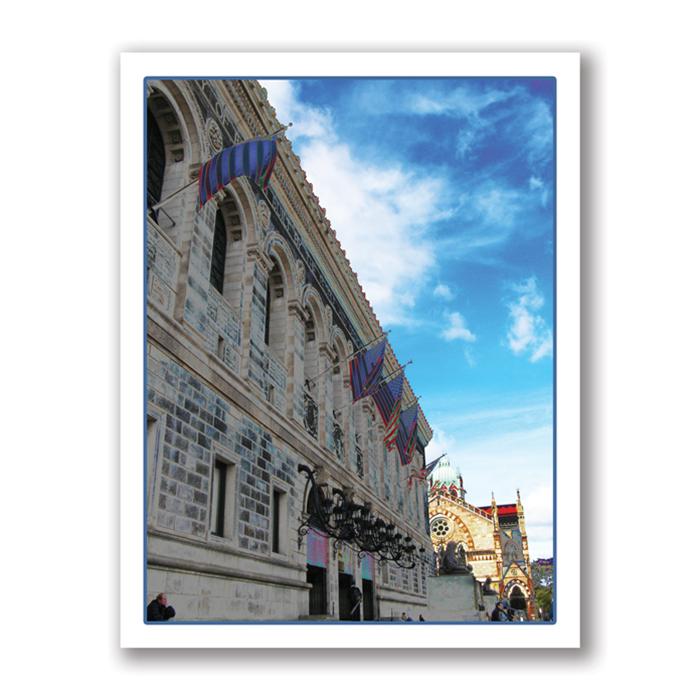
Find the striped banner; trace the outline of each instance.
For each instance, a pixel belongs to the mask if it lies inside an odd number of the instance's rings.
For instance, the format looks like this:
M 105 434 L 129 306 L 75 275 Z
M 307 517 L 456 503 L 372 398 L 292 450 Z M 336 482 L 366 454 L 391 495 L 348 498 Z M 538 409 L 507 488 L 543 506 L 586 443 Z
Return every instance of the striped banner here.
M 217 154 L 200 168 L 199 177 L 199 190 L 198 205 L 200 209 L 219 191 L 236 178 L 246 176 L 254 180 L 264 191 L 268 186 L 277 155 L 276 139 L 256 139 L 226 148 Z
M 402 411 L 398 422 L 399 424 L 395 440 L 396 444 L 402 464 L 407 465 L 411 462 L 416 445 L 417 435 L 418 407 L 417 403 Z
M 351 388 L 354 402 L 373 393 L 374 388 L 381 376 L 386 346 L 386 339 L 382 339 L 378 344 L 355 355 L 349 362 Z
M 403 373 L 401 373 L 389 381 L 381 384 L 373 394 L 374 401 L 385 425 L 388 423 L 394 411 L 396 406 L 400 401 L 402 394 L 404 377 Z
M 401 410 L 401 402 L 397 401 L 394 409 L 387 423 L 385 428 L 384 443 L 387 449 L 391 449 L 396 439 L 398 429 Z

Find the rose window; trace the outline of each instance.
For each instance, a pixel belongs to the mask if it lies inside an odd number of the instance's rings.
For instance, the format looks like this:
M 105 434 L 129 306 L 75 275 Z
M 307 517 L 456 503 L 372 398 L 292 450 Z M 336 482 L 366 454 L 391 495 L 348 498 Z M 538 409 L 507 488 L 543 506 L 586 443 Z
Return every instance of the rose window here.
M 448 519 L 443 517 L 441 517 L 433 520 L 431 524 L 431 531 L 433 535 L 440 538 L 446 537 L 450 529 L 450 525 Z

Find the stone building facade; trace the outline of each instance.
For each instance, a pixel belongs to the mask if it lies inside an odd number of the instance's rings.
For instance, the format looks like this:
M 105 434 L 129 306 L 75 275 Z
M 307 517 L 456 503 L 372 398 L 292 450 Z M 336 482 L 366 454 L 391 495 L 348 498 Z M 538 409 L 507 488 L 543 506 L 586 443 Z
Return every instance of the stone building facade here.
M 177 611 L 177 620 L 266 620 L 347 619 L 350 585 L 362 589 L 361 619 L 387 618 L 405 611 L 415 618 L 425 609 L 427 564 L 407 570 L 379 563 L 343 547 L 335 548 L 314 530 L 298 541 L 298 531 L 306 506 L 307 482 L 297 465 L 316 467 L 319 481 L 344 490 L 429 551 L 430 543 L 424 505 L 425 486 L 407 488 L 409 470 L 424 465 L 424 448 L 433 433 L 419 410 L 418 445 L 411 466 L 401 466 L 395 449 L 388 453 L 383 444 L 383 424 L 370 397 L 351 404 L 347 357 L 383 331 L 288 140 L 282 136 L 270 185 L 265 194 L 248 178 L 236 179 L 198 212 L 196 186 L 185 189 L 161 208 L 146 214 L 146 458 L 147 566 L 146 601 L 163 590 Z M 278 130 L 280 125 L 261 85 L 251 80 L 151 80 L 146 84 L 148 207 L 155 205 L 197 177 L 200 166 L 224 147 Z M 400 366 L 389 346 L 384 360 L 389 372 Z M 404 405 L 415 401 L 411 387 L 406 383 Z
M 490 505 L 478 507 L 471 504 L 466 500 L 462 477 L 450 463 L 448 457 L 443 457 L 430 476 L 429 514 L 432 542 L 435 553 L 452 541 L 462 548 L 477 580 L 485 589 L 489 589 L 497 595 L 499 599 L 508 598 L 512 607 L 525 612 L 529 619 L 534 619 L 535 614 L 533 581 L 528 546 L 524 509 L 518 491 L 516 503 L 497 504 L 493 497 Z

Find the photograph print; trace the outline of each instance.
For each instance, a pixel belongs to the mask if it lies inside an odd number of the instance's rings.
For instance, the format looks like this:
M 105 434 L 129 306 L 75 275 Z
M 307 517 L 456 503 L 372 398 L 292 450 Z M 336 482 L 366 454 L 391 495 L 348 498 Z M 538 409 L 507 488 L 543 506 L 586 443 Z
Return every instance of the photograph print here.
M 555 509 L 556 210 L 555 167 L 557 80 L 552 77 L 164 78 L 144 80 L 144 476 L 143 624 L 150 625 L 265 623 L 380 625 L 384 624 L 551 625 L 557 624 Z

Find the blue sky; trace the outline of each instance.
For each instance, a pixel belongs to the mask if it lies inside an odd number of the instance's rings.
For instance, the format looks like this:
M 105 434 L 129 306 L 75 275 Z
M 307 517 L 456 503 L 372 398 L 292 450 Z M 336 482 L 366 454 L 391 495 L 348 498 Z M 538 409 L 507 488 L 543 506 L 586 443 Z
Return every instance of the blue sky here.
M 552 556 L 552 485 L 554 196 L 553 124 L 555 84 L 552 79 L 467 78 L 463 79 L 366 79 L 262 80 L 280 121 L 294 123 L 287 133 L 357 275 L 401 362 L 414 361 L 406 372 L 435 434 L 426 455 L 433 458 L 445 451 L 463 476 L 468 500 L 477 505 L 489 504 L 492 490 L 498 502 L 513 502 L 518 487 L 524 504 L 532 557 Z

